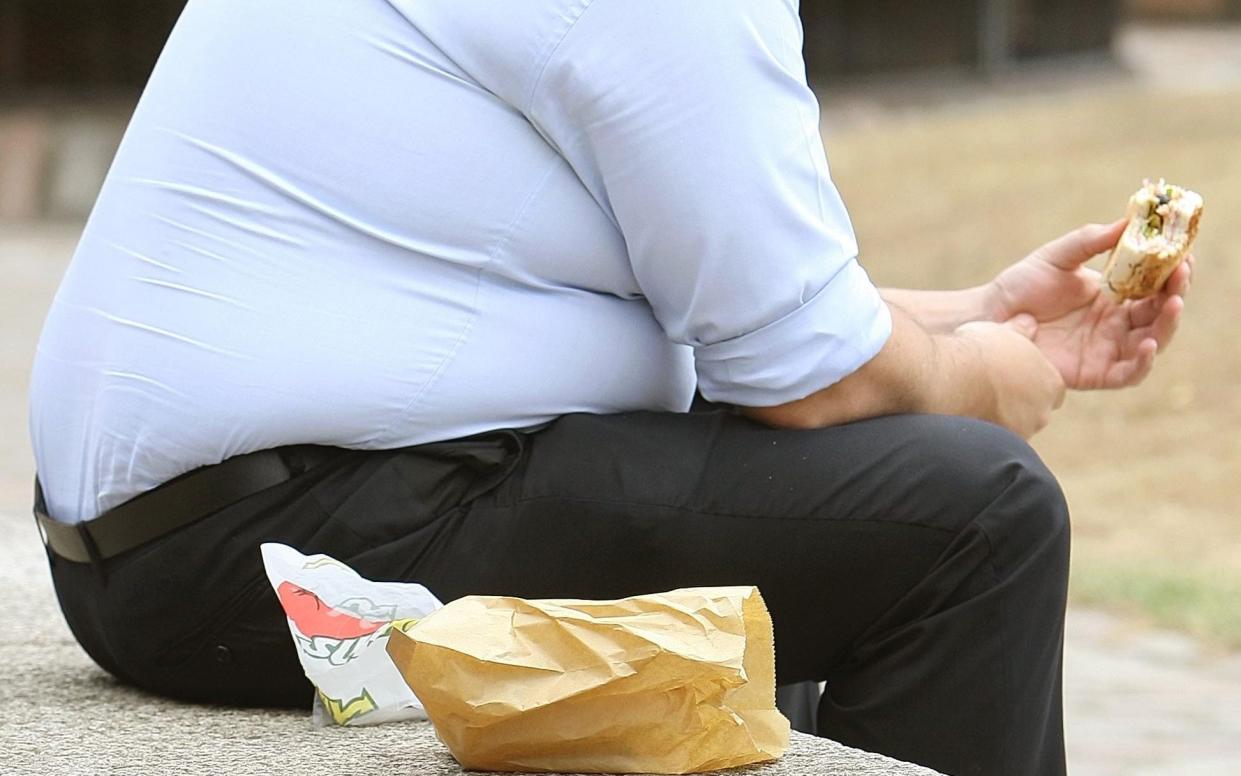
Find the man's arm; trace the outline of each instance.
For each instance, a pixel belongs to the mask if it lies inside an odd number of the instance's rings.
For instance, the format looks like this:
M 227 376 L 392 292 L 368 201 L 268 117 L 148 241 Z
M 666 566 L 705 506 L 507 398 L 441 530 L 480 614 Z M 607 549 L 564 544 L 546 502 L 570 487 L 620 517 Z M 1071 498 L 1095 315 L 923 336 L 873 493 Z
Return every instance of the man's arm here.
M 745 415 L 769 425 L 790 428 L 819 428 L 872 417 L 902 413 L 931 413 L 973 417 L 997 423 L 1027 438 L 1047 424 L 1053 411 L 1062 402 L 1065 390 L 1061 376 L 1030 340 L 1037 325 L 1026 315 L 1009 324 L 973 323 L 951 334 L 931 334 L 900 308 L 892 307 L 892 334 L 878 354 L 858 370 L 836 383 L 802 399 L 776 406 L 739 408 Z
M 1023 312 L 1040 323 L 1034 341 L 1051 363 L 1058 367 L 1069 389 L 1115 389 L 1139 384 L 1151 370 L 1156 353 L 1164 349 L 1176 333 L 1191 282 L 1194 259 L 1191 255 L 1173 274 L 1160 294 L 1140 301 L 1118 304 L 1101 295 L 1099 272 L 1084 266 L 1091 258 L 1112 249 L 1128 221 L 1121 219 L 1111 223 L 1087 224 L 1050 241 L 1011 266 L 986 285 L 959 291 L 910 291 L 890 289 L 881 292 L 886 302 L 904 307 L 924 328 L 934 332 L 949 332 L 966 320 L 1003 322 Z
M 991 291 L 987 285 L 958 290 L 940 291 L 880 288 L 881 297 L 890 305 L 902 308 L 927 331 L 933 333 L 949 333 L 969 322 L 988 320 L 996 320 L 992 313 Z
M 858 250 L 843 202 L 831 181 L 818 125 L 818 103 L 805 81 L 796 5 L 779 0 L 594 0 L 556 44 L 519 109 L 566 160 L 622 234 L 633 277 L 668 339 L 693 348 L 699 390 L 710 401 L 735 405 L 775 404 L 803 397 L 852 373 L 878 353 L 889 333 L 889 311 L 856 259 Z
M 858 250 L 844 205 L 831 181 L 818 127 L 818 105 L 804 78 L 804 62 L 795 43 L 800 34 L 795 5 L 777 0 L 694 0 L 690 2 L 595 0 L 573 19 L 544 62 L 519 109 L 568 162 L 623 234 L 632 273 L 656 320 L 671 340 L 692 347 L 700 392 L 710 401 L 765 409 L 748 411 L 769 423 L 804 428 L 910 410 L 969 415 L 995 420 L 1027 436 L 1040 426 L 1059 395 L 1058 377 L 1030 342 L 1011 328 L 979 326 L 951 335 L 929 333 L 901 311 L 892 337 L 892 313 L 856 259 Z

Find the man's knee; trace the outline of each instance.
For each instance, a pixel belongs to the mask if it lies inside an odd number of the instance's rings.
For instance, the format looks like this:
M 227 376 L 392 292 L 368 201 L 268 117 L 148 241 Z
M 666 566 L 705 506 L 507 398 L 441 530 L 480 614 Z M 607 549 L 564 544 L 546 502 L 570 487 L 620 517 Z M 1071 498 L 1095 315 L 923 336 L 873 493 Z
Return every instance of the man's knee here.
M 1067 555 L 1069 528 L 1069 511 L 1059 483 L 1035 451 L 1025 441 L 1005 429 L 986 422 L 957 417 L 915 416 L 905 419 L 910 449 L 917 451 L 905 461 L 908 475 L 919 480 L 910 493 L 925 504 L 939 503 L 941 511 L 936 520 L 940 527 L 959 532 L 979 527 L 986 535 L 994 553 L 1004 556 L 1040 548 Z
M 1070 533 L 1070 522 L 1069 511 L 1065 495 L 1056 477 L 1034 451 L 1023 441 L 1018 441 L 1025 451 L 1014 471 L 1014 477 L 1009 497 L 1010 511 L 1024 517 L 1025 526 L 1033 539 L 1045 539 L 1067 549 Z
M 1054 475 L 1033 449 L 1021 438 L 997 426 L 977 421 L 965 421 L 958 429 L 957 445 L 970 448 L 963 458 L 969 462 L 970 474 L 962 478 L 973 489 L 974 519 L 991 544 L 992 562 L 1000 566 L 1035 565 L 1042 571 L 1050 588 L 1063 587 L 1067 581 L 1070 534 L 1069 510 L 1062 488 Z

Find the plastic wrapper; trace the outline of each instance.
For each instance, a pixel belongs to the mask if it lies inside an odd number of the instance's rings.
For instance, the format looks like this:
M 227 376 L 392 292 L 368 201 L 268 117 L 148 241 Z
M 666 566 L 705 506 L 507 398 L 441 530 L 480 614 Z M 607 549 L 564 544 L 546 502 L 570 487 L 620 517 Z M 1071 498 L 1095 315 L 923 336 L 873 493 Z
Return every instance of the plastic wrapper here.
M 402 620 L 406 625 L 442 607 L 439 601 L 423 586 L 410 583 L 385 583 L 366 580 L 344 564 L 325 555 L 306 556 L 287 546 L 268 543 L 260 547 L 266 572 L 286 614 L 296 650 L 304 671 L 316 689 L 313 711 L 316 724 L 365 725 L 404 719 L 426 719 L 422 705 L 398 672 L 385 651 L 394 620 Z
M 471 596 L 454 601 L 421 621 L 397 623 L 386 646 L 394 663 L 423 704 L 441 739 L 464 767 L 483 770 L 641 773 L 691 773 L 777 759 L 789 744 L 789 721 L 774 708 L 774 657 L 772 623 L 759 592 L 753 586 L 688 589 L 611 601 L 547 600 Z

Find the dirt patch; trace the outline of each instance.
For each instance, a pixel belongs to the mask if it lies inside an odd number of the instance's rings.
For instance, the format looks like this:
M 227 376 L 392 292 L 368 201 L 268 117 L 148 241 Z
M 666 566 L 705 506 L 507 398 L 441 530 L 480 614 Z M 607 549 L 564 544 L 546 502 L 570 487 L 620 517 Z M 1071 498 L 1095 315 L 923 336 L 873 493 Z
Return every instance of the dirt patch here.
M 834 176 L 854 219 L 865 265 L 880 285 L 944 288 L 980 283 L 1042 242 L 1086 221 L 1105 221 L 1121 216 L 1128 196 L 1145 177 L 1164 177 L 1203 192 L 1208 204 L 1198 245 L 1199 271 L 1179 337 L 1143 387 L 1121 392 L 1074 394 L 1035 445 L 1062 479 L 1075 515 L 1074 589 L 1079 599 L 1136 609 L 1159 621 L 1241 646 L 1241 609 L 1217 605 L 1241 590 L 1241 434 L 1241 398 L 1234 387 L 1241 376 L 1241 344 L 1233 329 L 1241 286 L 1241 260 L 1232 237 L 1241 232 L 1241 85 L 1177 94 L 1155 83 L 1130 80 L 1099 89 L 972 101 L 966 108 L 889 114 L 886 119 L 829 132 L 828 147 Z

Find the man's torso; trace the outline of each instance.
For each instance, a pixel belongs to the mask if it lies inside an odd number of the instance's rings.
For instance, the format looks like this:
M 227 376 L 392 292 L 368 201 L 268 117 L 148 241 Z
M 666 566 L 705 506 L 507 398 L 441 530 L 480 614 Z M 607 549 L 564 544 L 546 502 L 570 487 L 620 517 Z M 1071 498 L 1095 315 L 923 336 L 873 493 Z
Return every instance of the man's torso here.
M 32 377 L 31 432 L 51 511 L 61 521 L 85 520 L 187 470 L 250 451 L 299 442 L 382 449 L 538 423 L 567 412 L 686 408 L 695 383 L 690 349 L 669 343 L 641 295 L 614 220 L 569 165 L 512 104 L 531 77 L 509 62 L 537 62 L 561 33 L 572 2 L 525 3 L 541 13 L 447 13 L 448 2 L 266 3 L 191 2 L 148 86 L 48 319 Z

